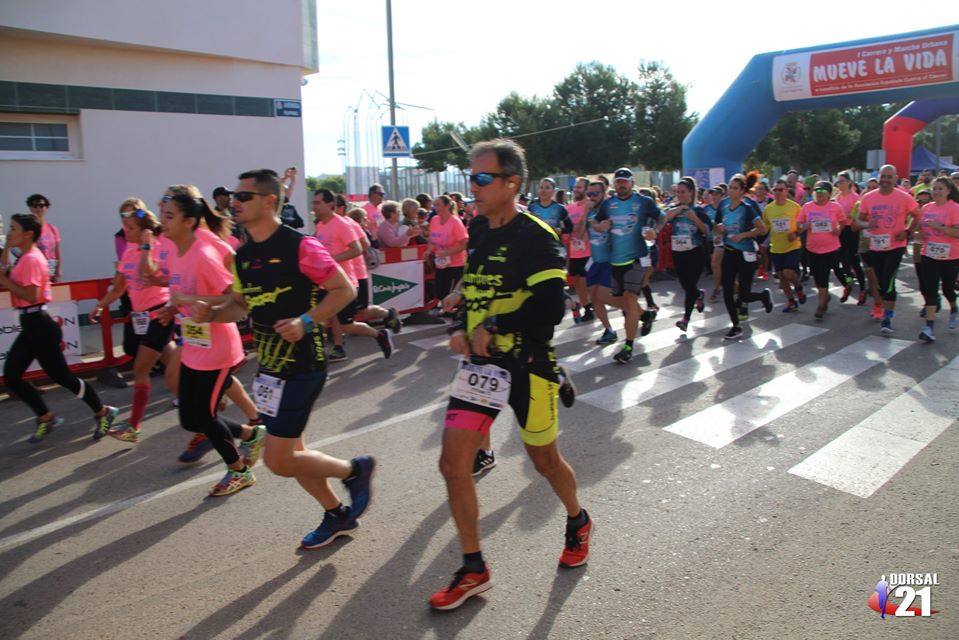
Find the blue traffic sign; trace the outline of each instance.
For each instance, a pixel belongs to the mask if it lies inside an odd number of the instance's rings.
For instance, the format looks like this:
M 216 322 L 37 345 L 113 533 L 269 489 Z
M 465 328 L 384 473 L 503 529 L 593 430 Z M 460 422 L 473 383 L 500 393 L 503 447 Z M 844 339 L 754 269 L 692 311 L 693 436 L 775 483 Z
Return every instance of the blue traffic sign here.
M 388 158 L 411 157 L 411 151 L 409 130 L 409 126 L 391 126 L 382 126 L 382 150 L 383 156 Z

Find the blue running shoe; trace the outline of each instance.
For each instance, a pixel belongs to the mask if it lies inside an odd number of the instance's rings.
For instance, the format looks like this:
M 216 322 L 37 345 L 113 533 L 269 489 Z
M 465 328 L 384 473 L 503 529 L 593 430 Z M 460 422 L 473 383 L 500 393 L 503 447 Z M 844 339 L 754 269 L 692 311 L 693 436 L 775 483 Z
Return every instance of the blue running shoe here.
M 95 416 L 96 425 L 92 436 L 94 441 L 99 441 L 112 427 L 114 422 L 119 414 L 119 409 L 115 407 L 104 405 L 106 411 L 103 416 Z
M 314 530 L 305 536 L 301 542 L 301 547 L 305 549 L 315 549 L 328 545 L 338 537 L 345 535 L 359 527 L 359 522 L 351 516 L 343 517 L 338 517 L 326 512 L 320 525 Z
M 360 518 L 368 508 L 372 499 L 372 480 L 376 463 L 375 459 L 371 456 L 359 456 L 350 461 L 356 473 L 343 481 L 350 495 L 351 500 L 350 511 L 350 518 L 355 520 Z
M 596 340 L 595 345 L 607 345 L 616 343 L 618 338 L 616 332 L 610 329 L 605 329 L 603 333 L 600 338 Z

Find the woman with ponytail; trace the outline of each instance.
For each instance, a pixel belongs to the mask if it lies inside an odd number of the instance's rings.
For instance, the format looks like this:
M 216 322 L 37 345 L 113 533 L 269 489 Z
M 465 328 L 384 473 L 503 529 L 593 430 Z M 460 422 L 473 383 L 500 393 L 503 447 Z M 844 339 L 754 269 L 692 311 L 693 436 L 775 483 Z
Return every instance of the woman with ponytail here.
M 169 276 L 170 300 L 161 317 L 164 322 L 171 322 L 175 316 L 181 328 L 183 343 L 180 368 L 179 407 L 181 426 L 186 430 L 202 434 L 221 456 L 228 468 L 225 477 L 209 491 L 212 496 L 228 495 L 253 484 L 255 479 L 250 469 L 258 458 L 265 440 L 265 432 L 261 426 L 241 425 L 218 415 L 219 402 L 226 388 L 233 384 L 232 369 L 245 358 L 236 323 L 198 323 L 191 319 L 192 307 L 198 298 L 227 295 L 232 292 L 233 276 L 212 246 L 199 240 L 196 232 L 202 218 L 216 230 L 217 217 L 204 200 L 181 192 L 162 204 L 162 227 L 164 236 L 172 242 L 175 248 L 169 258 Z M 244 441 L 243 457 L 234 444 L 234 437 Z
M 840 259 L 843 269 L 847 276 L 854 274 L 859 286 L 858 305 L 861 306 L 865 304 L 867 296 L 865 274 L 859 256 L 860 231 L 851 224 L 847 224 L 843 227 L 840 237 L 841 248 Z M 851 220 L 853 210 L 858 203 L 859 199 L 858 187 L 853 180 L 850 172 L 843 171 L 838 174 L 835 186 L 839 189 L 834 201 L 842 207 L 845 217 Z M 845 303 L 845 298 L 840 300 Z M 844 296 L 848 295 L 844 291 Z
M 671 246 L 674 264 L 681 285 L 685 293 L 683 318 L 675 323 L 685 334 L 694 307 L 700 314 L 704 311 L 705 291 L 698 288 L 698 281 L 706 265 L 707 251 L 711 251 L 712 247 L 707 245 L 706 241 L 712 223 L 703 209 L 695 204 L 697 189 L 695 178 L 687 176 L 680 179 L 676 186 L 676 204 L 667 211 L 665 219 L 671 230 Z
M 108 435 L 122 441 L 134 443 L 139 439 L 139 429 L 150 395 L 150 372 L 159 360 L 164 362 L 166 383 L 171 393 L 176 393 L 176 365 L 178 361 L 177 346 L 172 339 L 174 327 L 172 323 L 161 324 L 158 314 L 170 298 L 168 286 L 152 284 L 152 277 L 159 274 L 162 281 L 168 280 L 167 261 L 173 247 L 172 243 L 142 243 L 143 233 L 158 234 L 160 227 L 158 220 L 139 198 L 129 198 L 121 204 L 119 212 L 126 240 L 125 250 L 120 259 L 112 285 L 90 315 L 91 322 L 95 322 L 105 310 L 108 314 L 110 305 L 125 293 L 129 295 L 131 308 L 129 321 L 138 346 L 134 354 L 134 387 L 130 419 L 111 428 Z M 152 269 L 145 266 L 148 259 L 156 266 Z
M 758 179 L 758 174 L 752 173 L 748 176 L 737 174 L 731 178 L 728 187 L 728 197 L 722 200 L 717 208 L 714 236 L 723 239 L 722 278 L 723 300 L 733 325 L 723 339 L 730 340 L 740 339 L 742 335 L 740 307 L 746 308 L 749 302 L 761 301 L 766 312 L 771 312 L 773 307 L 770 290 L 766 288 L 760 293 L 751 293 L 752 280 L 758 264 L 756 238 L 765 235 L 766 229 L 757 205 L 746 197 Z M 738 301 L 736 295 L 737 280 L 739 289 Z

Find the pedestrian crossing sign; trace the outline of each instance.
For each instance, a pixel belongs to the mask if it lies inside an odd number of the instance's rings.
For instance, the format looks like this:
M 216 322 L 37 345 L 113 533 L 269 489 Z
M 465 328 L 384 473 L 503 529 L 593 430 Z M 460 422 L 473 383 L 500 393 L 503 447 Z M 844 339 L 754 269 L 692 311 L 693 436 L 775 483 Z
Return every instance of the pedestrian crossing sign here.
M 391 126 L 382 126 L 382 150 L 383 156 L 388 158 L 405 157 L 410 157 L 411 153 L 409 131 L 409 126 Z

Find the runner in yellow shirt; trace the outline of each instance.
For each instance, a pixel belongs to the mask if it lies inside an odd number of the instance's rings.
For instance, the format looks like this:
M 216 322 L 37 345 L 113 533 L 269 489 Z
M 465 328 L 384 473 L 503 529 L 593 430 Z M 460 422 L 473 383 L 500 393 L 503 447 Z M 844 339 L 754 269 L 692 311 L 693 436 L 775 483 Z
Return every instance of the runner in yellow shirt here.
M 802 252 L 802 243 L 798 236 L 797 217 L 800 211 L 800 206 L 788 197 L 788 185 L 785 180 L 779 179 L 773 189 L 774 201 L 768 204 L 763 212 L 763 220 L 770 232 L 770 250 L 773 267 L 780 276 L 780 286 L 787 298 L 787 304 L 782 312 L 786 313 L 798 311 L 797 297 L 800 304 L 805 303 L 806 297 L 797 273 Z

